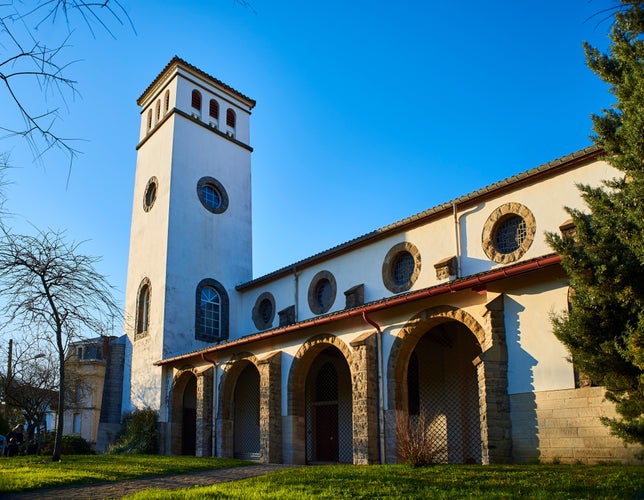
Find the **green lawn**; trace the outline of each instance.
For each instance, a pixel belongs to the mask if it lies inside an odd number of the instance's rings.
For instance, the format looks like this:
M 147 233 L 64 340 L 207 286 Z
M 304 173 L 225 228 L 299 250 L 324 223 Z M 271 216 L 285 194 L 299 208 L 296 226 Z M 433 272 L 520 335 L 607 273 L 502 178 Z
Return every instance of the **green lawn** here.
M 79 455 L 75 456 L 64 456 L 60 462 L 54 463 L 49 456 L 23 456 L 8 458 L 4 457 L 0 458 L 0 493 L 14 492 L 107 481 L 115 481 L 150 476 L 220 468 L 227 468 L 252 463 L 239 460 L 174 456 L 122 455 Z
M 550 500 L 568 498 L 644 499 L 644 466 L 625 466 L 615 465 L 593 466 L 543 465 L 491 466 L 438 466 L 416 468 L 401 466 L 315 466 L 290 469 L 251 479 L 204 488 L 195 488 L 170 492 L 148 491 L 129 497 L 136 500 L 155 498 L 241 498 L 245 499 L 286 498 L 415 498 L 421 499 L 464 498 L 530 498 Z M 49 457 L 26 457 L 0 458 L 0 495 L 4 493 L 106 481 L 115 481 L 140 477 L 237 466 L 248 464 L 244 461 L 207 458 L 155 456 L 100 455 L 96 456 L 65 456 L 61 462 L 53 463 Z
M 455 499 L 507 498 L 558 499 L 633 499 L 644 498 L 644 468 L 640 466 L 597 466 L 527 465 L 523 466 L 437 466 L 422 468 L 414 468 L 406 466 L 329 466 L 307 467 L 277 472 L 266 476 L 203 488 L 194 488 L 170 492 L 150 491 L 126 497 L 131 500 L 154 499 L 201 499 L 205 498 L 226 499 L 301 499 L 336 498 Z

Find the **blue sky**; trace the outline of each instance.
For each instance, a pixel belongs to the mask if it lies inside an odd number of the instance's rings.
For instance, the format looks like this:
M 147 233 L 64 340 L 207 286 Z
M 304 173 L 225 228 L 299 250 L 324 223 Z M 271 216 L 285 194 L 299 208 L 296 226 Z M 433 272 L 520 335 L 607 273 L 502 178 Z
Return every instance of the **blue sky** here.
M 64 57 L 75 62 L 65 71 L 76 81 L 80 96 L 69 98 L 57 124 L 62 136 L 80 138 L 74 145 L 82 151 L 69 172 L 67 159 L 53 151 L 36 163 L 22 141 L 14 137 L 0 140 L 0 151 L 10 152 L 9 186 L 4 188 L 15 231 L 31 231 L 30 227 L 65 229 L 69 240 L 85 241 L 81 248 L 85 253 L 104 257 L 98 267 L 117 289 L 116 298 L 122 303 L 125 285 L 139 116 L 136 99 L 175 54 L 258 101 L 251 118 L 253 185 L 254 276 L 259 276 L 430 207 L 590 145 L 591 115 L 613 102 L 604 84 L 585 67 L 582 40 L 606 48 L 609 23 L 591 16 L 616 3 L 612 0 L 472 1 L 341 1 L 307 2 L 252 0 L 248 9 L 231 0 L 173 2 L 166 0 L 121 0 L 135 29 L 110 22 L 115 39 L 99 29 L 94 37 L 81 24 L 71 35 Z M 30 89 L 24 98 L 40 104 L 43 95 Z M 50 110 L 61 102 L 48 92 L 46 104 Z M 44 36 L 61 36 L 43 25 Z M 7 105 L 0 97 L 0 110 Z

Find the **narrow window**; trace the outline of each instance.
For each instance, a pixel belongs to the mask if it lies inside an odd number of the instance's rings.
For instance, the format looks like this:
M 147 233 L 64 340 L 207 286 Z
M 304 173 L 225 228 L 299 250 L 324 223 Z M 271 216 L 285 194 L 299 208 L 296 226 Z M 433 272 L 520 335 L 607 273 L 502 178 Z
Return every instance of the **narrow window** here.
M 229 108 L 226 113 L 226 125 L 230 127 L 235 128 L 236 126 L 236 116 L 234 110 L 233 110 Z
M 142 335 L 147 333 L 149 324 L 150 289 L 149 283 L 146 278 L 141 285 L 139 291 L 137 306 L 136 331 L 136 335 Z
M 215 289 L 211 287 L 204 287 L 201 292 L 201 302 L 200 306 L 201 316 L 201 323 L 203 327 L 203 332 L 204 336 L 212 338 L 220 337 L 221 300 L 219 295 Z
M 202 97 L 201 94 L 198 90 L 193 90 L 192 93 L 192 98 L 191 102 L 192 108 L 193 108 L 199 111 L 201 110 L 201 101 Z
M 161 105 L 160 100 L 157 100 L 156 105 L 156 110 L 155 108 L 156 114 L 156 121 L 157 123 L 160 119 L 160 117 Z
M 227 292 L 223 286 L 217 281 L 207 277 L 198 284 L 196 292 L 195 338 L 200 341 L 211 342 L 220 341 L 228 338 L 229 302 Z
M 210 101 L 209 108 L 209 116 L 215 119 L 218 120 L 219 116 L 219 105 L 217 101 L 215 99 L 211 99 Z
M 152 110 L 150 109 L 148 113 L 147 128 L 148 132 L 151 129 L 152 125 Z
M 164 100 L 164 113 L 167 113 L 169 109 L 170 97 L 170 92 L 168 89 L 165 93 Z
M 76 413 L 74 414 L 73 415 L 73 427 L 72 432 L 75 434 L 80 434 L 80 430 L 81 418 L 80 414 Z

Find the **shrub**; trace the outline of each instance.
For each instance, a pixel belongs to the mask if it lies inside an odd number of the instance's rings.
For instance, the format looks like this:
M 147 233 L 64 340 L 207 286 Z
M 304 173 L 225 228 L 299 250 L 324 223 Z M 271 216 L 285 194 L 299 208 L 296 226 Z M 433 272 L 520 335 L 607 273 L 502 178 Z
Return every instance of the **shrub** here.
M 158 415 L 156 411 L 149 408 L 138 409 L 124 415 L 121 431 L 117 434 L 115 443 L 109 448 L 108 453 L 117 454 L 154 454 L 158 453 L 159 438 L 158 426 L 157 428 Z
M 80 436 L 76 435 L 62 435 L 61 453 L 64 455 L 86 455 L 95 453 L 89 442 Z M 48 433 L 42 443 L 40 449 L 40 455 L 49 455 L 53 454 L 55 437 L 55 433 Z M 32 443 L 28 443 L 26 451 L 30 451 Z
M 431 424 L 423 411 L 418 415 L 411 415 L 402 411 L 396 411 L 396 432 L 397 454 L 399 461 L 412 466 L 424 466 L 434 464 L 440 462 L 446 451 L 443 446 L 437 445 L 431 432 L 429 424 Z

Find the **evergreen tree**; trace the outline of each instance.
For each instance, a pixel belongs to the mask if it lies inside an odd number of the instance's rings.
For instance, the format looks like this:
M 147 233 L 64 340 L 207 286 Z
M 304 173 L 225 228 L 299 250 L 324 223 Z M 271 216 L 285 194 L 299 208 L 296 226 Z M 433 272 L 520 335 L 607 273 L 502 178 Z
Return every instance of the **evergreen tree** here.
M 610 35 L 610 47 L 605 54 L 588 44 L 584 45 L 588 66 L 607 84 L 618 101 L 600 115 L 593 115 L 593 141 L 605 151 L 604 159 L 621 172 L 620 177 L 605 181 L 601 187 L 578 186 L 590 212 L 568 209 L 575 226 L 575 238 L 547 234 L 548 243 L 562 256 L 562 265 L 570 277 L 570 311 L 553 317 L 554 333 L 569 348 L 576 367 L 591 378 L 594 383 L 605 386 L 607 399 L 615 402 L 619 417 L 601 419 L 625 442 L 644 444 L 644 36 L 644 0 L 620 0 Z

